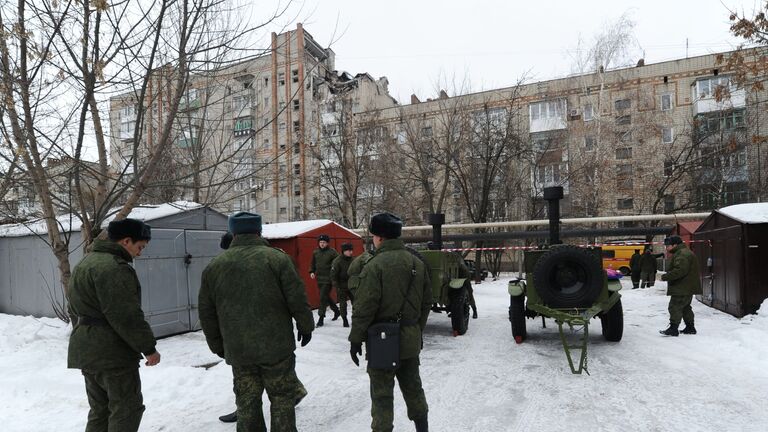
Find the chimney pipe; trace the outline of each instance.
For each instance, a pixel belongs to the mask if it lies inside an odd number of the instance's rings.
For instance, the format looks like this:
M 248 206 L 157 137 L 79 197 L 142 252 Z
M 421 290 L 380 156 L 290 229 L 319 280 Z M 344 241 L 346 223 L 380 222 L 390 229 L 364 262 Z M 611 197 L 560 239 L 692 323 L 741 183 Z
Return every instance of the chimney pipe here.
M 442 226 L 445 222 L 445 214 L 441 213 L 430 213 L 428 216 L 428 222 L 433 228 L 433 239 L 430 245 L 429 244 L 429 249 L 434 250 L 442 250 Z
M 559 202 L 564 196 L 562 186 L 556 186 L 554 187 L 548 187 L 543 189 L 543 197 L 548 203 L 548 212 L 550 241 L 550 245 L 561 244 L 560 235 L 560 207 Z

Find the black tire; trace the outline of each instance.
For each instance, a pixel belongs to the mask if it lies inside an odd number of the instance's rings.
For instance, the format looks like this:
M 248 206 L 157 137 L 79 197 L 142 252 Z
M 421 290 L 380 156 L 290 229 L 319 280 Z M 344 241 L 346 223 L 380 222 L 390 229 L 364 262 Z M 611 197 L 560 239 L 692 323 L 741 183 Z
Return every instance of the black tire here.
M 602 334 L 605 340 L 612 342 L 618 342 L 622 339 L 623 333 L 623 311 L 621 299 L 619 299 L 610 310 L 600 315 L 600 318 L 602 326 Z
M 600 260 L 592 251 L 572 245 L 564 245 L 554 247 L 539 258 L 534 269 L 534 276 L 535 288 L 545 305 L 555 308 L 590 308 L 603 289 L 604 275 Z
M 623 266 L 619 268 L 620 273 L 624 276 L 628 276 L 629 275 L 631 271 L 629 267 Z
M 519 343 L 525 340 L 527 336 L 525 308 L 525 295 L 520 295 L 518 296 L 510 296 L 509 318 L 511 323 L 511 330 L 516 342 Z
M 468 280 L 461 289 L 453 291 L 451 294 L 451 302 L 450 307 L 452 327 L 455 333 L 459 335 L 463 335 L 467 332 L 470 315 L 470 306 L 468 300 L 466 284 L 470 283 Z

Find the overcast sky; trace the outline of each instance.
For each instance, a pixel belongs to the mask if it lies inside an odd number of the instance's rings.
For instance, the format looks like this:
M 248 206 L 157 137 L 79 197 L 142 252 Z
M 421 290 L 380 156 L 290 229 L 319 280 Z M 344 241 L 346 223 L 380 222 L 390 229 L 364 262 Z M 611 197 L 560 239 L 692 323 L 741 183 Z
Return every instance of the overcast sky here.
M 387 76 L 391 94 L 406 104 L 413 92 L 423 100 L 436 95 L 435 88 L 441 77 L 469 79 L 473 91 L 513 85 L 524 73 L 530 82 L 564 76 L 571 72 L 572 59 L 579 37 L 588 42 L 608 23 L 628 12 L 636 23 L 637 57 L 644 55 L 647 64 L 686 56 L 686 38 L 689 56 L 729 50 L 740 42 L 729 34 L 728 8 L 752 13 L 761 2 L 753 0 L 623 0 L 601 1 L 425 0 L 390 0 L 382 1 L 354 0 L 304 0 L 302 11 L 296 11 L 305 28 L 323 47 L 331 44 L 336 54 L 336 68 L 353 73 L 368 72 L 374 77 Z M 278 0 L 255 1 L 254 7 L 265 6 Z

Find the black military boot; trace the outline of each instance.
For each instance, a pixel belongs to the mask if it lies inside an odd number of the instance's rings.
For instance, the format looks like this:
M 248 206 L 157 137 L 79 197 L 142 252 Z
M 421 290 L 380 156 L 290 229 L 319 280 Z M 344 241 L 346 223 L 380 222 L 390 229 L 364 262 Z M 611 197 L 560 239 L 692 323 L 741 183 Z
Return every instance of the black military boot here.
M 697 334 L 697 332 L 693 324 L 689 324 L 691 325 L 686 324 L 686 326 L 680 333 L 684 334 L 693 335 Z
M 219 420 L 226 423 L 230 423 L 237 422 L 237 411 L 232 412 L 232 413 L 225 415 L 219 417 Z
M 679 335 L 678 326 L 679 325 L 676 325 L 670 324 L 668 328 L 666 330 L 662 330 L 658 331 L 663 335 L 666 336 L 673 336 L 677 337 Z
M 349 327 L 349 323 L 346 315 L 342 315 L 343 327 Z
M 319 316 L 318 320 L 316 324 L 316 327 L 322 327 L 324 324 L 324 316 Z
M 332 321 L 336 321 L 340 316 L 340 310 L 337 308 L 333 310 L 334 314 Z
M 415 428 L 416 432 L 428 432 L 428 418 L 429 417 L 425 416 L 424 417 L 414 420 Z

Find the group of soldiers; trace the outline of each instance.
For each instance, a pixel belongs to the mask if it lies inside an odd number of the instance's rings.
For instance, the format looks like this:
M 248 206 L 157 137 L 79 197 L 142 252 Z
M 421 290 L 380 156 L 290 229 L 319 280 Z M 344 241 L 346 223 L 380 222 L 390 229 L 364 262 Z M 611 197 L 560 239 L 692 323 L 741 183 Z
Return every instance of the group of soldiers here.
M 315 324 L 302 281 L 291 258 L 261 237 L 261 218 L 258 214 L 239 212 L 229 217 L 229 235 L 222 238 L 221 247 L 226 250 L 211 261 L 203 272 L 199 300 L 200 323 L 210 350 L 231 366 L 237 410 L 221 420 L 237 419 L 237 432 L 267 430 L 262 408 L 262 397 L 265 390 L 270 401 L 270 430 L 275 431 L 296 431 L 295 406 L 308 394 L 295 372 L 294 322 L 297 341 L 304 347 L 311 341 Z M 126 219 L 109 223 L 107 240 L 95 239 L 91 252 L 74 268 L 68 293 L 69 311 L 73 324 L 68 353 L 68 367 L 82 370 L 90 409 L 85 432 L 137 431 L 144 411 L 138 364 L 143 355 L 149 367 L 161 362 L 155 339 L 141 309 L 139 282 L 131 263 L 151 241 L 151 228 L 140 220 Z M 317 281 L 321 301 L 317 326 L 322 327 L 327 306 L 348 327 L 346 300 L 354 301 L 349 338 L 349 357 L 358 367 L 369 326 L 384 322 L 399 322 L 399 360 L 396 367 L 381 369 L 367 366 L 370 383 L 372 431 L 392 431 L 394 416 L 393 390 L 396 377 L 406 403 L 408 417 L 413 421 L 417 432 L 428 432 L 428 408 L 419 372 L 422 335 L 432 303 L 427 267 L 407 250 L 401 238 L 402 220 L 387 212 L 371 217 L 369 229 L 376 252 L 353 257 L 352 244 L 343 244 L 341 256 L 329 246 L 330 238 L 321 236 L 313 256 L 310 277 Z M 341 307 L 337 308 L 330 296 L 332 287 L 336 288 Z
M 304 347 L 311 341 L 315 325 L 303 283 L 291 258 L 261 237 L 261 216 L 243 211 L 229 217 L 229 237 L 222 238 L 223 253 L 213 259 L 203 272 L 199 300 L 200 321 L 209 349 L 232 367 L 237 410 L 229 416 L 237 421 L 237 432 L 267 431 L 262 408 L 262 397 L 265 390 L 270 400 L 271 431 L 296 431 L 295 406 L 308 394 L 295 372 L 294 321 L 297 341 Z M 96 239 L 89 254 L 73 269 L 68 295 L 68 310 L 73 326 L 68 351 L 68 367 L 82 370 L 90 409 L 85 432 L 137 432 L 144 410 L 138 366 L 143 355 L 147 367 L 161 362 L 155 338 L 141 308 L 139 280 L 130 262 L 140 255 L 151 239 L 151 227 L 138 220 L 126 219 L 109 223 L 106 240 Z M 347 327 L 346 298 L 354 301 L 349 338 L 349 358 L 358 366 L 363 343 L 370 343 L 367 330 L 378 323 L 399 323 L 399 360 L 390 368 L 372 367 L 371 358 L 367 369 L 370 382 L 372 431 L 393 431 L 393 392 L 395 377 L 405 400 L 408 418 L 413 421 L 417 432 L 428 432 L 428 407 L 419 372 L 422 335 L 432 303 L 427 267 L 407 250 L 401 238 L 402 220 L 387 212 L 371 217 L 369 228 L 376 251 L 353 258 L 352 245 L 342 245 L 342 256 L 328 247 L 329 238 L 322 236 L 313 255 L 311 277 L 317 280 L 321 298 L 317 327 L 322 325 L 328 305 Z M 697 260 L 678 235 L 664 240 L 671 261 L 662 279 L 668 282 L 670 325 L 662 334 L 677 337 L 680 322 L 685 321 L 684 334 L 696 334 L 691 303 L 693 294 L 702 294 Z M 335 285 L 342 305 L 338 310 L 330 299 L 330 290 Z
M 635 249 L 633 254 L 630 259 L 630 273 L 633 289 L 654 287 L 657 271 L 657 259 L 664 254 L 652 254 L 650 247 L 646 247 L 642 255 L 639 249 Z

